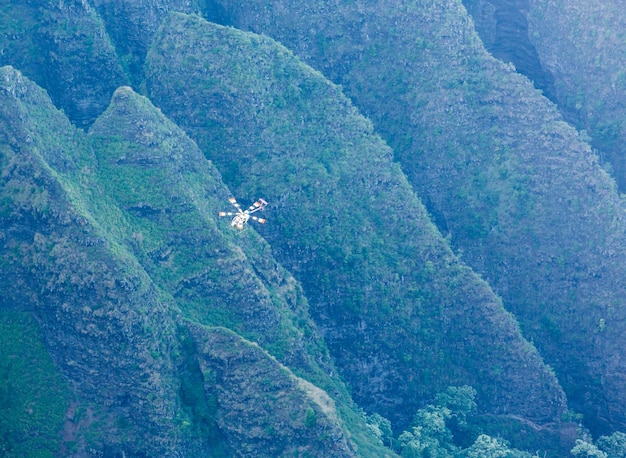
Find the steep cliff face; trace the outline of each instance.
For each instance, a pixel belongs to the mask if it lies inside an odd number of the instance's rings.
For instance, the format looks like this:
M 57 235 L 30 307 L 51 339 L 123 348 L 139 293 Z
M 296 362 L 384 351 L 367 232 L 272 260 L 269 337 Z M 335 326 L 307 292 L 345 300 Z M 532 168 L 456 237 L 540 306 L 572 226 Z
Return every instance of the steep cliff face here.
M 530 79 L 538 89 L 542 90 L 544 95 L 552 100 L 556 101 L 554 78 L 548 69 L 544 68 L 529 34 L 528 14 L 529 8 L 529 0 L 462 0 L 473 20 L 476 28 L 487 50 L 495 57 L 514 64 L 517 71 Z
M 21 70 L 28 77 L 47 90 L 56 106 L 63 109 L 72 122 L 81 127 L 88 126 L 107 106 L 114 89 L 128 81 L 100 18 L 88 3 L 80 0 L 35 2 L 27 0 L 17 0 L 0 7 L 0 22 L 7 25 L 0 34 L 0 65 L 11 65 Z
M 1 124 L 3 167 L 2 179 L 3 223 L 2 266 L 12 266 L 2 271 L 3 301 L 34 314 L 40 323 L 47 347 L 56 364 L 71 383 L 80 399 L 93 410 L 93 416 L 106 426 L 93 429 L 98 441 L 116 447 L 127 447 L 137 453 L 164 453 L 176 444 L 178 437 L 167 434 L 172 430 L 176 394 L 172 387 L 172 322 L 168 306 L 144 272 L 117 246 L 111 245 L 100 226 L 87 209 L 88 203 L 79 195 L 90 191 L 75 188 L 70 184 L 78 176 L 87 187 L 93 159 L 84 143 L 76 139 L 76 131 L 62 114 L 54 109 L 44 92 L 10 67 L 0 69 Z
M 222 172 L 226 183 L 241 196 L 263 195 L 276 209 L 264 233 L 278 259 L 297 276 L 310 300 L 311 312 L 322 330 L 338 368 L 351 385 L 356 400 L 370 411 L 378 411 L 404 426 L 422 402 L 449 385 L 467 383 L 477 387 L 484 412 L 519 415 L 540 423 L 557 420 L 564 405 L 561 390 L 530 344 L 521 338 L 517 325 L 485 283 L 454 256 L 432 224 L 399 169 L 391 160 L 391 150 L 373 133 L 371 124 L 359 115 L 341 91 L 278 44 L 266 38 L 211 24 L 197 17 L 174 14 L 168 18 L 146 60 L 147 92 L 165 113 L 185 128 Z
M 151 42 L 162 21 L 169 11 L 178 11 L 188 13 L 192 13 L 198 10 L 197 4 L 204 2 L 196 0 L 151 0 L 136 2 L 130 2 L 122 0 L 88 0 L 102 19 L 107 32 L 115 48 L 120 61 L 125 68 L 132 81 L 138 85 L 141 80 L 141 73 L 144 59 Z
M 113 199 L 120 210 L 123 219 L 112 221 L 111 231 L 116 231 L 159 287 L 173 296 L 187 316 L 207 324 L 226 326 L 259 344 L 272 346 L 285 364 L 289 358 L 311 368 L 314 360 L 329 359 L 323 354 L 307 354 L 308 349 L 315 351 L 316 332 L 309 322 L 306 300 L 293 279 L 272 257 L 266 243 L 252 230 L 238 236 L 229 230 L 228 220 L 219 225 L 228 231 L 223 234 L 216 223 L 218 212 L 229 205 L 230 192 L 222 182 L 219 173 L 204 157 L 198 148 L 178 127 L 168 120 L 145 98 L 126 87 L 117 90 L 109 107 L 91 128 L 90 137 L 97 145 L 98 177 L 107 195 Z
M 254 343 L 250 342 L 223 328 L 204 328 L 198 325 L 189 324 L 189 331 L 197 346 L 198 361 L 204 382 L 204 390 L 214 395 L 217 406 L 218 424 L 226 445 L 239 456 L 303 456 L 348 457 L 355 456 L 357 451 L 340 426 L 339 416 L 333 400 L 323 391 L 306 381 L 297 377 Z M 248 400 L 258 398 L 261 392 L 265 399 L 252 410 Z M 391 456 L 392 452 L 380 451 L 381 456 Z M 272 424 L 268 424 L 267 418 L 273 418 Z
M 229 195 L 216 172 L 187 137 L 144 99 L 127 87 L 117 91 L 109 109 L 97 120 L 88 136 L 75 128 L 53 106 L 43 91 L 9 66 L 0 69 L 0 127 L 2 155 L 2 249 L 0 253 L 3 314 L 7 307 L 34 314 L 41 326 L 47 350 L 73 390 L 64 399 L 77 399 L 68 407 L 61 451 L 83 457 L 87 450 L 131 456 L 277 456 L 297 446 L 322 456 L 321 450 L 332 450 L 335 456 L 354 456 L 356 446 L 371 450 L 372 457 L 386 454 L 365 426 L 365 418 L 358 414 L 340 379 L 327 375 L 334 370 L 324 345 L 307 315 L 306 300 L 292 277 L 270 257 L 267 245 L 251 231 L 244 239 L 220 233 L 215 222 L 219 197 Z M 200 345 L 217 344 L 216 330 L 206 333 L 196 322 L 225 325 L 253 339 L 310 381 L 301 380 L 266 351 L 231 332 L 208 360 Z M 254 365 L 236 343 L 254 348 Z M 276 394 L 299 404 L 274 403 Z M 292 418 L 292 424 L 285 430 L 279 418 Z M 255 415 L 272 404 L 270 416 Z M 348 426 L 340 419 L 347 412 L 352 417 Z M 233 417 L 231 405 L 237 405 L 241 415 Z M 333 402 L 323 390 L 310 382 L 333 392 Z M 337 403 L 339 414 L 325 408 Z M 9 363 L 2 356 L 0 369 Z M 272 375 L 289 374 L 286 380 Z M 297 442 L 286 441 L 292 433 Z
M 466 5 L 487 48 L 493 55 L 516 65 L 517 70 L 526 75 L 552 100 L 558 105 L 565 118 L 588 135 L 594 147 L 599 150 L 605 166 L 612 172 L 621 190 L 625 186 L 626 178 L 623 144 L 626 103 L 625 98 L 626 80 L 622 71 L 622 63 L 626 55 L 626 49 L 619 33 L 626 24 L 626 19 L 620 4 L 608 2 L 513 1 L 507 0 L 464 0 Z
M 472 384 L 478 390 L 481 415 L 496 416 L 494 434 L 506 435 L 504 424 L 510 419 L 522 436 L 543 435 L 552 442 L 565 401 L 558 381 L 491 290 L 492 286 L 554 368 L 573 405 L 597 431 L 626 427 L 624 336 L 625 210 L 613 183 L 585 142 L 519 72 L 528 75 L 606 153 L 618 178 L 622 176 L 622 39 L 604 23 L 621 24 L 620 11 L 612 5 L 552 1 L 466 0 L 488 49 L 484 49 L 460 0 L 341 2 L 150 0 L 135 2 L 92 0 L 46 1 L 16 0 L 0 6 L 0 65 L 13 64 L 47 90 L 59 113 L 43 91 L 10 67 L 0 67 L 0 326 L 8 343 L 21 334 L 32 336 L 31 365 L 14 364 L 15 344 L 0 359 L 0 430 L 10 436 L 14 456 L 41 446 L 44 454 L 84 456 L 90 448 L 101 454 L 136 456 L 273 456 L 298 453 L 322 456 L 393 456 L 374 436 L 346 389 L 369 412 L 381 412 L 403 428 L 417 409 L 449 385 Z M 244 205 L 264 196 L 269 201 L 267 225 L 240 234 L 215 217 L 232 195 L 216 169 Z M 200 18 L 167 13 L 198 11 L 212 20 L 274 37 L 344 88 L 336 87 L 271 39 L 206 23 Z M 21 381 L 54 384 L 56 400 L 47 406 L 35 390 L 14 388 Z M 122 83 L 141 88 L 197 141 L 203 151 L 146 99 L 126 87 Z M 415 192 L 463 258 L 462 263 L 441 237 Z M 372 119 L 387 145 L 343 94 Z M 168 17 L 144 67 L 145 55 L 164 18 Z M 515 63 L 517 70 L 493 58 L 488 52 Z M 22 433 L 34 428 L 42 433 L 36 438 Z M 34 362 L 41 363 L 41 372 L 30 373 Z
M 626 151 L 624 147 L 626 136 L 626 74 L 623 69 L 626 56 L 626 45 L 623 34 L 626 27 L 626 14 L 620 1 L 597 2 L 538 0 L 530 0 L 528 13 L 529 35 L 539 54 L 543 66 L 555 76 L 556 97 L 559 106 L 570 120 L 580 129 L 584 129 L 592 139 L 592 143 L 600 152 L 604 160 L 608 162 L 621 190 L 626 188 Z
M 443 230 L 450 233 L 454 244 L 464 251 L 464 259 L 487 279 L 520 319 L 525 333 L 536 343 L 549 363 L 554 365 L 577 409 L 583 410 L 591 423 L 626 425 L 626 392 L 619 381 L 626 369 L 620 349 L 624 344 L 624 294 L 620 278 L 624 276 L 623 208 L 612 180 L 603 172 L 589 146 L 560 117 L 555 107 L 538 94 L 528 80 L 493 58 L 485 51 L 460 1 L 328 4 L 322 2 L 304 6 L 295 2 L 275 1 L 262 7 L 233 1 L 220 2 L 234 25 L 275 37 L 344 87 L 360 109 L 370 116 L 393 148 L 408 177 Z

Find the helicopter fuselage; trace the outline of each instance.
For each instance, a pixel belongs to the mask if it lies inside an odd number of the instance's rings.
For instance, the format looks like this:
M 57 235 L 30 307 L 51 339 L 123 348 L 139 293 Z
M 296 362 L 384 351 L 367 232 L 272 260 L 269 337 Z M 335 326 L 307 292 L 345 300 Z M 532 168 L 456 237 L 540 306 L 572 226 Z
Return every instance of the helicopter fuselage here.
M 231 226 L 236 227 L 241 229 L 248 221 L 250 217 L 249 213 L 245 212 L 240 212 L 235 215 L 231 223 Z

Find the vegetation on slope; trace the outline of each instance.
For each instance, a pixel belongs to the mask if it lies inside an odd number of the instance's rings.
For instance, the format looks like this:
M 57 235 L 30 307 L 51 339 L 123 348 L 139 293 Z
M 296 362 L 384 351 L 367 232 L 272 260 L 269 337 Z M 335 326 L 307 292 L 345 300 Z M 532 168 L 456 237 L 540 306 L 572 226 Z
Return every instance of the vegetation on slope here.
M 269 253 L 263 240 L 251 230 L 237 239 L 234 232 L 222 233 L 216 223 L 218 211 L 228 205 L 229 191 L 223 184 L 218 173 L 183 132 L 155 109 L 148 100 L 126 87 L 117 90 L 108 109 L 96 122 L 90 131 L 90 138 L 100 146 L 96 150 L 98 165 L 97 174 L 105 192 L 113 199 L 123 215 L 123 225 L 118 222 L 110 229 L 117 231 L 157 284 L 175 298 L 186 316 L 207 324 L 225 326 L 263 345 L 276 345 L 276 356 L 300 352 L 296 359 L 306 358 L 302 348 L 295 348 L 296 342 L 304 342 L 305 336 L 293 324 L 298 313 L 300 323 L 307 324 L 306 304 L 292 279 L 270 258 L 264 259 Z M 253 252 L 254 265 L 235 242 L 240 242 L 246 251 Z M 308 338 L 314 339 L 315 330 L 310 328 Z
M 273 258 L 267 243 L 251 229 L 238 234 L 226 219 L 216 223 L 218 212 L 228 205 L 230 194 L 217 171 L 188 137 L 144 98 L 126 86 L 116 91 L 109 107 L 95 122 L 90 131 L 90 138 L 96 144 L 97 174 L 107 195 L 113 199 L 124 217 L 109 228 L 120 235 L 156 284 L 174 298 L 186 318 L 208 325 L 226 327 L 257 343 L 297 374 L 333 393 L 344 408 L 353 409 L 352 402 L 338 377 L 328 375 L 336 372 L 323 342 L 308 314 L 308 305 L 300 286 Z M 362 419 L 349 427 L 360 431 L 365 429 Z M 363 441 L 370 441 L 365 433 Z
M 484 49 L 460 0 L 375 4 L 351 3 L 331 6 L 322 2 L 304 5 L 298 2 L 277 0 L 261 8 L 235 1 L 221 1 L 231 22 L 240 28 L 258 31 L 278 39 L 344 87 L 360 109 L 373 119 L 377 128 L 392 147 L 410 181 L 441 228 L 463 254 L 463 259 L 483 275 L 503 298 L 506 306 L 518 316 L 526 336 L 533 340 L 558 375 L 576 409 L 584 412 L 591 426 L 609 428 L 626 426 L 626 391 L 620 381 L 626 370 L 621 354 L 624 343 L 624 251 L 624 210 L 612 180 L 601 168 L 595 155 L 579 135 L 562 120 L 555 107 L 540 95 L 529 81 L 517 74 L 511 66 L 493 59 Z
M 485 47 L 494 57 L 513 64 L 518 72 L 528 77 L 541 92 L 552 101 L 556 100 L 553 75 L 542 66 L 536 49 L 529 37 L 529 27 L 527 14 L 529 7 L 529 0 L 462 0 L 464 6 L 472 17 L 474 25 Z
M 106 235 L 90 211 L 89 196 L 95 194 L 101 206 L 107 205 L 94 187 L 87 186 L 91 177 L 89 163 L 93 159 L 77 131 L 62 114 L 54 108 L 44 91 L 9 66 L 0 69 L 0 135 L 2 139 L 3 169 L 0 191 L 5 206 L 3 214 L 4 241 L 0 255 L 2 265 L 11 267 L 2 271 L 2 303 L 33 313 L 40 323 L 48 350 L 64 376 L 70 381 L 82 405 L 89 407 L 95 420 L 82 431 L 87 446 L 107 444 L 160 453 L 177 440 L 168 436 L 175 409 L 175 393 L 172 389 L 172 323 L 168 304 L 129 254 Z
M 65 415 L 71 396 L 68 384 L 55 367 L 42 341 L 42 335 L 35 320 L 27 313 L 3 309 L 0 312 L 0 379 L 0 454 L 7 458 L 23 456 L 49 458 L 55 457 L 61 448 L 59 433 L 62 429 Z
M 176 78 L 168 76 L 168 62 L 149 66 L 148 93 L 167 80 L 160 102 L 201 144 L 244 204 L 262 195 L 273 203 L 272 224 L 259 229 L 272 248 L 252 230 L 235 239 L 214 220 L 228 194 L 215 169 L 196 158 L 195 147 L 132 91 L 122 90 L 90 138 L 75 130 L 40 91 L 9 70 L 2 68 L 0 217 L 4 245 L 0 245 L 2 303 L 34 311 L 54 361 L 76 389 L 83 413 L 71 419 L 81 444 L 106 444 L 115 450 L 185 450 L 190 453 L 234 454 L 229 445 L 252 436 L 222 436 L 214 398 L 203 396 L 200 354 L 184 344 L 178 313 L 205 324 L 226 326 L 254 341 L 299 375 L 331 392 L 360 454 L 381 455 L 364 423 L 335 374 L 322 340 L 309 320 L 304 292 L 271 255 L 270 250 L 301 279 L 339 370 L 351 378 L 355 395 L 369 411 L 398 412 L 393 423 L 401 422 L 450 383 L 474 383 L 486 412 L 519 413 L 540 423 L 557 417 L 562 401 L 558 386 L 489 290 L 444 245 L 372 128 L 335 88 L 274 43 L 232 31 L 215 32 L 213 46 L 196 42 L 197 53 L 186 49 L 184 42 L 196 33 L 169 25 L 169 38 L 185 55 L 172 54 Z M 19 0 L 0 7 L 0 64 L 13 63 L 45 88 L 76 125 L 87 126 L 104 110 L 114 89 L 129 80 L 139 87 L 145 51 L 167 10 L 200 10 L 214 20 L 274 36 L 343 87 L 383 134 L 437 222 L 469 264 L 481 272 L 521 320 L 524 330 L 553 364 L 573 403 L 601 430 L 624 424 L 626 402 L 622 384 L 624 232 L 623 208 L 613 185 L 587 146 L 523 78 L 485 53 L 459 0 L 375 4 L 326 3 L 159 0 L 152 2 L 37 2 Z M 603 6 L 535 0 L 530 15 L 531 37 L 547 67 L 556 74 L 559 102 L 609 155 L 620 178 L 619 139 L 622 133 L 618 35 L 599 29 L 606 17 L 619 24 L 619 13 Z M 144 446 L 143 438 L 155 436 L 158 443 Z M 524 406 L 523 397 L 544 401 Z M 572 40 L 554 39 L 565 30 Z M 496 429 L 506 428 L 500 415 Z M 270 399 L 261 393 L 254 402 Z
M 10 67 L 1 70 L 3 179 L 0 191 L 5 244 L 0 254 L 3 270 L 1 303 L 32 312 L 40 322 L 51 355 L 73 387 L 87 418 L 73 415 L 65 447 L 75 443 L 78 453 L 90 448 L 122 453 L 166 456 L 177 452 L 190 456 L 230 456 L 243 453 L 234 445 L 254 440 L 257 425 L 276 430 L 285 406 L 277 404 L 271 416 L 256 417 L 261 406 L 273 402 L 269 390 L 279 381 L 251 371 L 244 358 L 238 362 L 225 346 L 220 355 L 229 369 L 240 373 L 237 386 L 208 378 L 199 370 L 196 346 L 185 345 L 183 316 L 211 324 L 226 324 L 266 345 L 272 352 L 314 382 L 334 391 L 339 407 L 356 419 L 345 426 L 340 416 L 317 415 L 322 429 L 332 428 L 345 437 L 336 456 L 353 456 L 352 440 L 372 450 L 371 456 L 381 456 L 381 448 L 356 411 L 339 378 L 326 375 L 333 370 L 324 346 L 306 315 L 306 301 L 294 280 L 269 255 L 267 245 L 251 231 L 241 242 L 242 250 L 216 228 L 215 219 L 218 196 L 229 196 L 215 171 L 188 138 L 141 97 L 128 88 L 119 89 L 109 110 L 97 121 L 89 136 L 71 126 L 68 120 L 54 108 L 43 91 Z M 301 379 L 297 385 L 282 386 L 282 391 L 303 401 L 326 393 Z M 220 406 L 236 402 L 248 409 L 249 416 L 229 417 L 230 408 L 215 411 L 216 400 Z M 275 450 L 288 449 L 290 442 L 276 440 L 281 433 L 266 435 Z M 316 447 L 329 447 L 332 436 L 316 435 Z M 264 352 L 259 365 L 280 365 Z M 134 168 L 132 181 L 126 181 L 128 168 Z M 224 278 L 214 279 L 216 269 L 222 269 Z M 304 435 L 300 446 L 306 447 L 311 437 Z M 266 450 L 257 450 L 252 456 L 268 456 Z M 215 400 L 208 393 L 219 388 L 219 394 Z M 107 128 L 116 134 L 107 140 Z M 245 399 L 237 392 L 246 389 Z M 302 394 L 302 386 L 312 387 Z M 53 422 L 54 411 L 46 419 Z M 37 445 L 27 441 L 25 447 Z
M 520 337 L 518 327 L 483 281 L 457 260 L 428 219 L 426 212 L 391 158 L 391 150 L 373 133 L 371 124 L 358 114 L 341 91 L 272 40 L 209 23 L 197 17 L 174 14 L 169 17 L 148 56 L 146 68 L 148 94 L 166 114 L 183 126 L 222 172 L 224 180 L 243 200 L 263 195 L 271 204 L 270 222 L 262 230 L 278 259 L 301 281 L 311 306 L 311 312 L 323 332 L 337 366 L 352 388 L 355 399 L 369 411 L 379 412 L 404 425 L 423 401 L 456 382 L 476 385 L 485 410 L 496 414 L 516 414 L 540 422 L 557 420 L 564 405 L 560 388 L 531 345 Z
M 622 3 L 618 1 L 584 1 L 530 0 L 528 13 L 529 37 L 536 47 L 544 67 L 554 75 L 557 102 L 568 119 L 591 137 L 593 146 L 599 149 L 604 160 L 612 171 L 622 192 L 626 187 L 626 165 L 624 144 L 626 139 L 626 72 L 623 67 L 626 56 L 626 42 L 624 38 L 626 19 Z
M 139 85 L 141 81 L 143 62 L 149 46 L 161 22 L 170 10 L 191 13 L 197 11 L 200 5 L 204 6 L 205 0 L 177 0 L 135 1 L 131 2 L 124 0 L 89 0 L 102 20 L 109 37 L 114 45 L 119 60 L 133 84 Z
M 3 26 L 0 35 L 0 65 L 11 65 L 19 69 L 28 77 L 47 90 L 56 106 L 63 109 L 75 124 L 82 127 L 89 125 L 106 108 L 113 90 L 127 80 L 101 20 L 91 6 L 85 1 L 70 0 L 62 2 L 48 0 L 42 1 L 18 0 L 4 3 L 0 8 L 0 22 Z
M 323 391 L 306 381 L 297 377 L 257 345 L 224 328 L 207 328 L 189 323 L 188 329 L 197 346 L 199 367 L 204 381 L 204 390 L 215 395 L 217 407 L 217 421 L 228 446 L 240 456 L 310 456 L 345 457 L 354 456 L 356 451 L 342 428 L 334 401 Z M 370 456 L 392 456 L 381 447 Z M 263 393 L 263 400 L 251 401 L 259 398 L 258 393 Z M 241 432 L 242 424 L 248 430 L 247 434 Z

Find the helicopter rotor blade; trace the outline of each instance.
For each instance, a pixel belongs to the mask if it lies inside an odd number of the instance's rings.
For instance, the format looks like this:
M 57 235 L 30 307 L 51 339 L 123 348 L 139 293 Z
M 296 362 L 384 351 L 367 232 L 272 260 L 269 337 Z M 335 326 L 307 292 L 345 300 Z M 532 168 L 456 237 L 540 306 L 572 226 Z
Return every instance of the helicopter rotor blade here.
M 242 210 L 239 203 L 238 203 L 234 197 L 230 197 L 232 198 L 229 198 L 229 202 L 234 206 L 236 207 L 239 212 L 242 212 Z

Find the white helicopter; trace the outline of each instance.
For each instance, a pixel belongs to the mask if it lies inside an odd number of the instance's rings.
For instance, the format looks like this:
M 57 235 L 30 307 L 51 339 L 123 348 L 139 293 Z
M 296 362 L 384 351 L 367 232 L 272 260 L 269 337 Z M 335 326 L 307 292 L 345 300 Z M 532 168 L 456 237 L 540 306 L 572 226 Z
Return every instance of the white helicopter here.
M 260 198 L 245 211 L 242 210 L 239 204 L 233 196 L 228 201 L 237 208 L 237 212 L 220 212 L 218 213 L 220 217 L 227 216 L 234 216 L 231 222 L 231 226 L 235 227 L 240 230 L 243 230 L 245 224 L 251 219 L 260 223 L 264 224 L 267 220 L 251 215 L 254 213 L 265 208 L 268 204 L 264 199 Z

